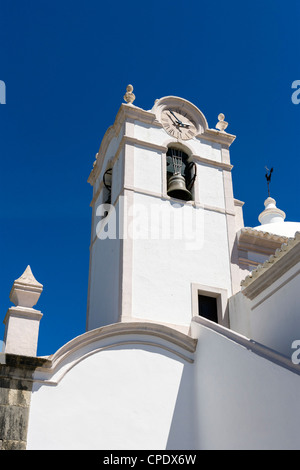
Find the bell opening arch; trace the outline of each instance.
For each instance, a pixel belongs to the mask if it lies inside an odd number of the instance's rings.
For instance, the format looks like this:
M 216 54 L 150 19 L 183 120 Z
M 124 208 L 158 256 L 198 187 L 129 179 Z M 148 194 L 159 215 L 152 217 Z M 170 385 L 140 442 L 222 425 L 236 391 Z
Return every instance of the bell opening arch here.
M 165 176 L 166 196 L 184 201 L 195 201 L 194 186 L 197 175 L 197 168 L 195 163 L 193 160 L 191 150 L 187 147 L 178 142 L 172 142 L 167 145 L 165 157 Z

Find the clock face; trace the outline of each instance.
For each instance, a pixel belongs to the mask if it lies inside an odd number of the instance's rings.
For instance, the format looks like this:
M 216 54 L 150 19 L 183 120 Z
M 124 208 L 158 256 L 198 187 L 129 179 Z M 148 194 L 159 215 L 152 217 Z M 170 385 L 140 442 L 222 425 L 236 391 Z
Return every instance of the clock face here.
M 176 138 L 180 140 L 188 140 L 194 137 L 197 131 L 195 125 L 193 121 L 184 110 L 178 109 L 180 108 L 165 108 L 162 112 L 161 119 L 163 126 L 167 133 Z

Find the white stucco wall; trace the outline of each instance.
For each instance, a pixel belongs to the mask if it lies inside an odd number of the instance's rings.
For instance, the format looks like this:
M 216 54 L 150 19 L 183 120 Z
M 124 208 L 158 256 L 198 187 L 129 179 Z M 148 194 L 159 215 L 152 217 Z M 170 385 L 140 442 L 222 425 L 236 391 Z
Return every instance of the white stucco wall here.
M 119 302 L 120 290 L 120 260 L 121 240 L 112 238 L 100 239 L 96 236 L 91 246 L 89 289 L 88 301 L 87 324 L 87 329 L 92 329 L 102 325 L 113 323 L 118 321 L 120 312 Z M 95 216 L 95 230 L 101 218 Z M 114 217 L 113 213 L 106 218 L 107 223 L 110 217 Z M 119 206 L 117 203 L 116 210 L 116 214 L 118 214 Z M 116 232 L 118 229 L 118 224 L 116 224 Z M 118 215 L 114 218 L 118 221 Z
M 193 321 L 192 332 L 198 339 L 198 343 L 194 365 L 196 394 L 198 398 L 195 404 L 195 411 L 197 415 L 199 441 L 199 448 L 209 450 L 230 450 L 263 449 L 267 450 L 294 449 L 300 449 L 298 431 L 300 416 L 300 409 L 298 405 L 300 389 L 300 376 L 277 364 L 268 360 L 250 349 L 251 345 L 243 342 L 239 344 L 235 342 L 232 336 L 229 337 Z
M 223 209 L 225 208 L 224 192 L 223 181 L 223 174 L 222 170 L 217 169 L 198 162 L 197 165 L 197 183 L 199 194 L 199 202 L 215 207 Z
M 298 399 L 300 391 L 300 375 L 296 366 L 288 364 L 282 356 L 274 354 L 266 348 L 258 348 L 246 338 L 198 317 L 193 319 L 191 327 L 193 337 L 199 339 L 195 353 L 188 353 L 156 336 L 135 333 L 101 339 L 91 342 L 87 341 L 95 332 L 90 332 L 75 340 L 73 347 L 64 346 L 61 362 L 51 371 L 44 369 L 35 372 L 28 428 L 28 449 L 60 449 L 64 450 L 97 449 L 111 450 L 116 449 L 170 450 L 191 449 L 207 450 L 214 449 L 300 449 L 298 429 L 300 417 Z M 172 333 L 169 328 L 169 337 L 176 336 L 176 330 Z M 194 363 L 190 362 L 187 356 L 194 359 Z
M 179 212 L 177 200 L 169 200 L 167 193 L 165 150 L 168 145 L 179 143 L 155 122 L 151 124 L 140 121 L 146 116 L 133 108 L 130 112 L 136 112 L 137 119 L 130 118 L 120 128 L 118 137 L 113 137 L 107 148 L 104 158 L 104 162 L 113 157 L 114 151 L 117 156 L 113 173 L 112 202 L 124 190 L 129 199 L 130 212 L 135 214 L 134 222 L 126 213 L 125 218 L 130 230 L 143 231 L 142 237 L 135 236 L 129 243 L 127 239 L 114 247 L 111 257 L 108 253 L 113 245 L 108 242 L 96 241 L 92 248 L 88 310 L 90 319 L 89 328 L 117 321 L 120 316 L 127 319 L 131 317 L 188 326 L 193 315 L 191 291 L 192 285 L 196 283 L 212 288 L 225 289 L 230 297 L 232 288 L 230 241 L 235 235 L 235 225 L 229 224 L 226 211 L 234 208 L 231 181 L 225 173 L 231 170 L 224 167 L 221 144 L 196 137 L 183 143 L 183 149 L 190 155 L 194 155 L 197 168 L 197 177 L 193 188 L 195 204 L 184 204 L 180 210 L 183 214 L 181 227 L 186 229 L 186 215 L 195 227 L 182 235 L 171 231 L 168 235 L 162 234 L 163 224 Z M 126 280 L 126 288 L 117 295 L 117 288 L 122 289 L 121 279 L 115 282 L 120 272 L 122 281 Z M 105 300 L 110 288 L 114 289 L 111 303 Z M 154 211 L 164 216 L 155 220 Z M 150 215 L 150 228 L 144 220 Z M 101 292 L 104 288 L 104 305 L 99 303 L 103 297 Z M 101 173 L 95 186 L 99 185 L 102 178 Z M 103 321 L 103 306 L 106 310 L 104 323 Z M 226 163 L 229 163 L 229 151 L 227 151 Z M 118 303 L 119 316 L 116 315 Z M 119 138 L 124 132 L 124 139 Z M 193 231 L 193 239 L 189 237 Z
M 121 151 L 118 157 L 115 161 L 113 166 L 112 181 L 112 189 L 111 198 L 112 204 L 114 204 L 121 192 L 123 188 L 123 182 L 124 160 L 124 153 L 125 152 Z
M 134 187 L 140 190 L 149 191 L 156 193 L 161 194 L 162 190 L 162 171 L 161 152 L 153 150 L 144 147 L 136 146 L 134 149 L 134 166 L 133 170 L 134 178 Z
M 170 142 L 174 140 L 175 143 L 177 139 L 173 139 L 167 134 L 163 128 L 152 127 L 137 120 L 136 119 L 134 130 L 134 137 L 140 140 L 159 145 L 165 145 L 167 141 Z M 206 140 L 199 138 L 194 138 L 183 143 L 188 146 L 193 154 L 198 155 L 213 161 L 217 162 L 221 162 L 221 145 L 217 143 L 213 142 L 209 142 Z
M 135 221 L 131 222 L 138 232 L 143 232 L 140 237 L 132 241 L 132 273 L 128 273 L 132 278 L 132 316 L 136 318 L 146 318 L 156 321 L 175 323 L 181 325 L 189 325 L 192 315 L 191 284 L 195 283 L 225 289 L 231 294 L 230 256 L 228 245 L 228 229 L 226 221 L 223 170 L 210 164 L 195 160 L 197 165 L 197 176 L 194 187 L 196 207 L 183 203 L 181 209 L 175 208 L 179 201 L 166 200 L 166 179 L 165 156 L 155 148 L 151 148 L 151 144 L 162 145 L 172 144 L 172 140 L 163 129 L 147 126 L 135 120 L 134 137 L 150 143 L 149 149 L 136 145 L 130 157 L 134 159 L 134 187 L 138 189 L 134 196 Z M 195 138 L 183 143 L 189 149 L 188 153 L 217 162 L 222 161 L 221 145 Z M 169 236 L 165 236 L 169 220 L 179 220 L 181 216 L 175 217 L 181 212 L 183 233 L 174 232 L 174 225 L 169 232 Z M 193 230 L 185 230 L 188 220 L 193 220 Z M 193 233 L 194 239 L 187 238 Z M 156 240 L 153 233 L 158 234 Z M 162 198 L 156 197 L 162 193 Z M 200 205 L 205 205 L 205 211 Z M 156 219 L 155 213 L 159 214 Z
M 237 293 L 228 299 L 229 313 L 229 319 L 230 329 L 236 332 L 249 338 L 252 338 L 251 327 L 250 329 L 251 313 L 251 301 L 244 296 L 241 291 Z
M 292 352 L 291 345 L 294 340 L 300 340 L 299 292 L 300 272 L 300 263 L 299 263 L 289 270 L 269 287 L 252 301 L 252 308 L 250 320 L 252 337 L 257 341 L 262 343 L 276 350 L 289 357 Z
M 193 390 L 191 379 L 191 364 L 168 351 L 147 345 L 125 344 L 105 350 L 97 350 L 80 361 L 68 371 L 56 386 L 35 384 L 31 400 L 27 449 L 71 449 L 75 450 L 88 449 L 177 449 L 194 448 L 194 429 L 189 412 Z M 182 395 L 180 403 L 176 403 L 179 391 Z M 177 419 L 173 422 L 175 408 Z M 186 415 L 188 422 L 181 421 Z M 186 383 L 182 384 L 183 376 Z
M 137 119 L 137 120 L 134 121 L 134 137 L 142 141 L 153 143 L 160 145 L 164 144 L 163 143 L 166 139 L 167 135 L 164 129 L 160 127 L 153 126 L 145 123 Z
M 299 293 L 299 271 L 300 263 L 298 263 L 290 269 L 289 269 L 274 282 L 251 300 L 249 299 L 241 292 L 229 299 L 229 307 L 230 327 L 234 330 L 290 358 L 293 351 L 291 347 L 293 341 L 300 339 Z
M 226 289 L 230 294 L 231 286 L 229 256 L 227 237 L 226 219 L 224 214 L 183 205 L 182 208 L 177 208 L 169 201 L 162 201 L 158 198 L 140 194 L 135 194 L 134 199 L 136 207 L 147 208 L 143 212 L 142 208 L 133 222 L 137 225 L 137 233 L 140 226 L 148 227 L 148 231 L 143 238 L 133 240 L 132 261 L 132 316 L 159 321 L 189 325 L 192 317 L 192 306 L 191 287 L 192 283 L 202 284 L 207 286 Z M 162 221 L 152 216 L 149 225 L 146 216 L 152 212 L 146 210 L 151 207 L 155 213 L 162 213 L 163 207 L 166 207 L 167 214 L 171 214 L 170 220 L 185 220 L 185 215 L 187 211 L 195 217 L 194 222 L 197 238 L 175 239 L 173 231 L 168 239 L 162 239 Z M 151 230 L 157 224 L 158 239 L 151 239 Z M 167 217 L 162 217 L 168 229 Z

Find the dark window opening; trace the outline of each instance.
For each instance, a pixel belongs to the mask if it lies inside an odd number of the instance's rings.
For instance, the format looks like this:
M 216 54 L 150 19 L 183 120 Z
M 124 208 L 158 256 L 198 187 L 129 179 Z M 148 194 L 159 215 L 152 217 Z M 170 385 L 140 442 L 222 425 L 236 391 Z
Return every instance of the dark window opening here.
M 201 295 L 198 296 L 199 315 L 207 319 L 216 323 L 218 323 L 217 306 L 217 299 L 218 298 Z

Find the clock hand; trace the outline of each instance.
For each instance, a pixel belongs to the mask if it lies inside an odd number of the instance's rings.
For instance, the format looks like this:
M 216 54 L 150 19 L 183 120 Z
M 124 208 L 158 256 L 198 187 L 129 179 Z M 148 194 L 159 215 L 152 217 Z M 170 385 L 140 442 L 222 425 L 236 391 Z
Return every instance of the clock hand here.
M 177 118 L 174 113 L 170 110 L 170 111 L 177 121 L 179 126 L 186 127 L 190 127 L 191 124 L 189 123 L 184 123 Z
M 176 123 L 172 118 L 173 117 L 169 116 L 171 120 L 174 125 L 174 127 L 175 125 L 177 129 L 181 134 L 180 124 Z
M 178 123 L 182 125 L 182 122 L 176 117 L 174 113 L 170 110 L 170 113 L 174 116 Z
M 172 119 L 173 124 L 177 126 L 177 123 L 173 120 L 171 116 L 170 117 L 171 121 Z

